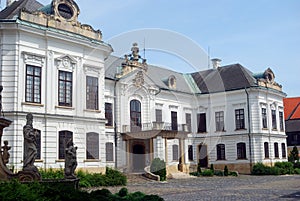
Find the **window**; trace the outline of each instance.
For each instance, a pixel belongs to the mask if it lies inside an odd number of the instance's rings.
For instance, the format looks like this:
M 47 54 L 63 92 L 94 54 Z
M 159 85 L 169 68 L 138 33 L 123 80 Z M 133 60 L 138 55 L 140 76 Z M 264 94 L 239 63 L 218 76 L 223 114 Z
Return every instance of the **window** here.
M 113 113 L 112 104 L 110 103 L 105 103 L 105 117 L 107 120 L 106 126 L 113 126 Z
M 188 145 L 188 159 L 189 161 L 193 161 L 193 146 L 192 145 Z
M 190 131 L 191 133 L 191 114 L 190 113 L 186 113 L 186 125 L 189 133 Z
M 156 109 L 156 122 L 162 122 L 162 110 L 160 109 Z
M 63 71 L 59 71 L 59 106 L 66 106 L 71 107 L 72 105 L 72 73 L 70 72 Z
M 86 138 L 86 158 L 89 159 L 99 159 L 99 134 L 97 133 L 87 133 Z
M 26 65 L 26 81 L 25 96 L 25 100 L 26 102 L 37 103 L 41 103 L 41 68 L 39 67 L 28 65 Z
M 280 131 L 284 131 L 284 120 L 283 113 L 281 110 L 279 113 L 280 127 Z
M 132 100 L 131 102 L 130 100 L 130 110 L 131 126 L 131 132 L 137 132 L 141 130 L 141 105 L 140 101 L 136 100 Z
M 65 159 L 65 149 L 66 149 L 68 144 L 73 142 L 73 133 L 69 131 L 59 131 L 59 159 Z
M 245 122 L 244 113 L 244 109 L 238 109 L 236 110 L 235 111 L 235 116 L 236 130 L 243 129 L 245 129 Z
M 41 159 L 41 131 L 36 129 L 34 129 L 34 130 L 36 137 L 36 145 L 37 153 L 36 158 L 37 160 Z
M 272 129 L 275 129 L 273 130 L 277 129 L 276 115 L 276 110 L 272 110 Z
M 114 160 L 113 154 L 114 156 L 113 151 L 113 144 L 114 143 L 108 142 L 106 144 L 106 161 L 110 162 Z
M 172 146 L 173 154 L 173 161 L 178 161 L 179 159 L 179 155 L 178 150 L 179 152 L 178 145 L 174 145 Z
M 199 113 L 201 114 L 197 114 L 197 119 L 198 131 L 197 129 L 198 133 L 201 133 L 206 132 L 206 113 Z
M 268 142 L 264 142 L 264 150 L 265 158 L 269 158 L 269 146 Z
M 225 160 L 225 144 L 217 144 L 216 148 L 217 146 L 217 160 Z
M 283 143 L 281 144 L 282 152 L 282 158 L 286 158 L 286 148 L 285 143 Z
M 278 143 L 274 143 L 274 152 L 275 158 L 279 158 L 279 152 L 278 147 Z
M 262 108 L 262 128 L 267 128 L 267 112 L 266 108 Z
M 177 131 L 178 129 L 177 116 L 177 112 L 171 111 L 171 126 L 173 131 Z
M 218 112 L 216 112 L 215 115 L 216 127 L 216 131 L 222 131 L 226 130 L 224 128 L 224 112 L 222 111 Z
M 94 77 L 87 76 L 86 79 L 86 105 L 87 109 L 96 110 L 98 110 L 99 109 L 98 104 L 98 78 Z
M 246 144 L 244 143 L 237 143 L 237 159 L 246 159 Z

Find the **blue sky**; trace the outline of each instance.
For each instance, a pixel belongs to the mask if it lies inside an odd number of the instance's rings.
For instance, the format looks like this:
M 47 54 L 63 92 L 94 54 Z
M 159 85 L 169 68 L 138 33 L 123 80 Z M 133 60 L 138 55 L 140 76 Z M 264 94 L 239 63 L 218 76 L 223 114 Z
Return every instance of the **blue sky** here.
M 162 66 L 183 72 L 189 72 L 209 67 L 207 66 L 195 67 L 190 64 L 197 64 L 191 60 L 189 56 L 202 60 L 209 50 L 210 58 L 222 58 L 222 65 L 237 63 L 241 64 L 253 72 L 262 72 L 269 67 L 274 71 L 277 82 L 283 85 L 283 89 L 289 97 L 300 96 L 299 78 L 300 72 L 300 0 L 254 0 L 250 1 L 234 0 L 211 0 L 207 1 L 201 0 L 174 1 L 158 0 L 154 1 L 146 0 L 111 0 L 107 1 L 99 0 L 76 0 L 81 11 L 79 21 L 85 24 L 89 24 L 102 31 L 104 41 L 112 44 L 116 55 L 121 57 L 125 53 L 129 53 L 132 42 L 139 42 L 141 50 L 145 45 L 148 63 Z M 165 44 L 161 38 L 151 33 L 152 29 L 175 33 L 181 39 L 178 44 L 178 38 Z M 182 47 L 181 54 L 168 48 L 173 44 L 171 48 Z M 185 47 L 189 43 L 197 45 L 199 52 L 189 45 Z M 39 0 L 44 4 L 49 4 L 51 0 Z M 137 37 L 140 32 L 136 30 L 143 30 L 142 35 Z M 153 37 L 159 42 L 154 44 Z M 125 39 L 121 45 L 120 39 Z M 150 29 L 150 34 L 145 34 Z

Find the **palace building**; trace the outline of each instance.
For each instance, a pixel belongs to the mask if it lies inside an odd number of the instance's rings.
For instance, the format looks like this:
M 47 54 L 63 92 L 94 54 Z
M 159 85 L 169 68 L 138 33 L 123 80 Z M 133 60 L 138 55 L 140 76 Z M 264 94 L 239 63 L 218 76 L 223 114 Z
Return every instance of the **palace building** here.
M 33 125 L 36 130 L 38 154 L 35 165 L 44 168 L 58 168 L 64 166 L 64 157 L 65 143 L 71 140 L 78 147 L 77 152 L 78 168 L 102 173 L 106 166 L 115 167 L 126 172 L 142 172 L 154 158 L 160 158 L 166 161 L 168 173 L 179 171 L 188 172 L 195 170 L 199 162 L 202 167 L 209 167 L 212 163 L 216 169 L 223 169 L 226 164 L 230 170 L 236 170 L 242 173 L 249 173 L 253 164 L 260 162 L 271 165 L 278 161 L 287 161 L 287 150 L 284 117 L 283 99 L 286 95 L 279 84 L 275 82 L 275 76 L 270 67 L 260 73 L 254 73 L 239 64 L 221 66 L 218 59 L 213 60 L 213 68 L 193 73 L 181 73 L 148 64 L 139 54 L 138 44 L 134 43 L 133 46 L 123 58 L 112 56 L 113 48 L 102 40 L 102 33 L 90 26 L 78 22 L 79 8 L 74 0 L 53 0 L 46 6 L 34 0 L 8 1 L 7 7 L 0 12 L 0 83 L 3 87 L 2 102 L 5 117 L 14 121 L 4 132 L 3 139 L 9 141 L 11 157 L 9 165 L 17 169 L 22 168 L 23 152 L 23 133 L 22 129 L 26 122 L 26 113 L 33 113 Z

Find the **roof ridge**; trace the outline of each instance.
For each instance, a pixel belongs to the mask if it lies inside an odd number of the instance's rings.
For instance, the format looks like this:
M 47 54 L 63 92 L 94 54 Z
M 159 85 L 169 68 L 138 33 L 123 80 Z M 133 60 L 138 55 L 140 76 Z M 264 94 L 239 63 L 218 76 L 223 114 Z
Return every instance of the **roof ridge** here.
M 291 120 L 290 119 L 294 114 L 297 110 L 300 105 L 300 101 L 295 108 L 293 110 L 290 115 L 289 115 L 287 120 Z

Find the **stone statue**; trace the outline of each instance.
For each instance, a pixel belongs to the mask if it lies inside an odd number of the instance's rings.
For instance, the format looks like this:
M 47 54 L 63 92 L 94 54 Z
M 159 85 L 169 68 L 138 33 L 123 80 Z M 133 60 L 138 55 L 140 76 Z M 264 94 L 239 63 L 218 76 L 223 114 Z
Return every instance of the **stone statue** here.
M 69 179 L 73 179 L 76 178 L 75 174 L 75 170 L 77 166 L 77 158 L 76 153 L 77 147 L 74 147 L 74 146 L 73 142 L 69 142 L 68 145 L 68 146 L 65 150 L 65 171 L 64 169 L 65 174 L 65 178 Z
M 134 61 L 138 61 L 140 57 L 139 52 L 139 48 L 137 43 L 133 43 L 133 47 L 131 48 L 132 54 L 132 60 Z
M 2 155 L 3 163 L 6 164 L 9 162 L 10 155 L 8 151 L 12 148 L 9 146 L 8 147 L 8 142 L 6 139 L 4 142 L 4 146 L 0 147 L 2 148 Z
M 24 143 L 24 147 L 23 166 L 23 171 L 38 171 L 34 164 L 37 154 L 37 150 L 36 145 L 37 147 L 36 140 L 36 136 L 32 125 L 33 121 L 33 116 L 30 112 L 26 117 L 27 121 L 26 125 L 23 127 Z

